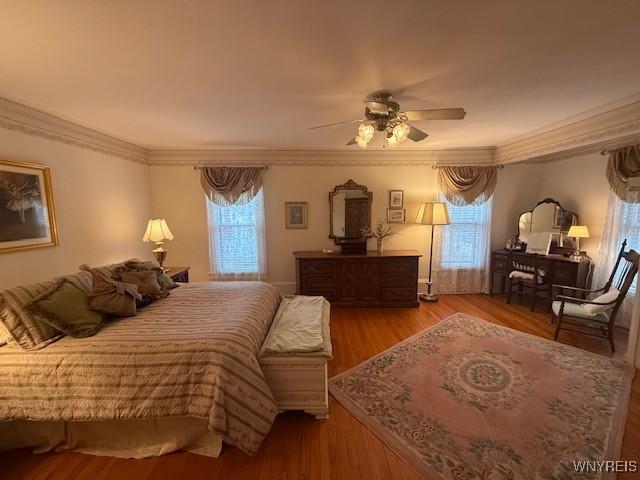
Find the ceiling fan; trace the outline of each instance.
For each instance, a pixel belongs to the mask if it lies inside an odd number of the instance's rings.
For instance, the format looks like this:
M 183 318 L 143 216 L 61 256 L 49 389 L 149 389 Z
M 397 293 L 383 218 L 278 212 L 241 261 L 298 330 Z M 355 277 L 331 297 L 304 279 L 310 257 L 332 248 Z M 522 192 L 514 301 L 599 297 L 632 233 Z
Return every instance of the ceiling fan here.
M 381 91 L 373 94 L 364 101 L 365 107 L 365 114 L 364 118 L 333 123 L 310 127 L 310 130 L 351 123 L 361 123 L 358 129 L 358 134 L 349 140 L 346 145 L 358 144 L 361 148 L 366 148 L 369 141 L 373 138 L 375 131 L 385 132 L 386 141 L 385 146 L 393 147 L 403 142 L 407 139 L 417 142 L 427 138 L 428 134 L 409 124 L 408 121 L 431 120 L 463 120 L 467 112 L 462 108 L 450 108 L 400 111 L 400 104 L 392 100 L 392 93 L 388 91 Z

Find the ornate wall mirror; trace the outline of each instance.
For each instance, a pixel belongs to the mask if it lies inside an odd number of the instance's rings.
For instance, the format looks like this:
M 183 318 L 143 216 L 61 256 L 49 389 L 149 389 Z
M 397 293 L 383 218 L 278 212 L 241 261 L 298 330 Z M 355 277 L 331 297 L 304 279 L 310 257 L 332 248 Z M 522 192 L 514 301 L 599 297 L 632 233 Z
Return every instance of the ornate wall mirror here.
M 333 191 L 329 193 L 330 213 L 330 232 L 329 237 L 334 239 L 335 243 L 342 246 L 346 254 L 345 245 L 351 244 L 358 245 L 357 250 L 362 250 L 362 243 L 366 251 L 366 240 L 362 235 L 362 229 L 371 226 L 371 213 L 372 193 L 368 191 L 366 186 L 358 184 L 349 179 L 346 183 L 336 186 Z
M 551 198 L 546 198 L 541 201 L 530 211 L 524 212 L 519 216 L 518 225 L 518 234 L 520 241 L 527 243 L 530 234 L 535 233 L 548 232 L 556 234 L 554 239 L 552 236 L 552 244 L 556 247 L 563 247 L 563 240 L 570 227 L 578 223 L 578 217 L 576 213 L 564 209 L 559 202 Z

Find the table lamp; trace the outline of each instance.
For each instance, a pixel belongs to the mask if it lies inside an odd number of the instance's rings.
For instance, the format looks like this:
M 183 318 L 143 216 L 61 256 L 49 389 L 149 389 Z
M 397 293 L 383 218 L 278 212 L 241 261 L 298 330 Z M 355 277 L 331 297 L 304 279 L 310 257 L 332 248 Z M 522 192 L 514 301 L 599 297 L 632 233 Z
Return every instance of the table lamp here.
M 590 237 L 588 229 L 586 225 L 572 225 L 568 231 L 567 236 L 575 238 L 575 249 L 573 253 L 573 257 L 578 257 L 581 255 L 579 247 L 579 238 L 588 238 Z
M 166 219 L 152 219 L 148 221 L 146 230 L 143 236 L 143 242 L 151 242 L 155 243 L 155 247 L 152 251 L 157 261 L 164 272 L 169 271 L 162 266 L 167 256 L 167 250 L 165 250 L 163 246 L 165 240 L 173 240 L 174 237 L 169 228 L 165 220 Z
M 435 225 L 449 225 L 450 221 L 447 208 L 445 202 L 427 202 L 420 205 L 415 221 L 416 224 L 427 225 L 431 225 L 431 240 L 430 247 L 429 266 L 427 286 L 427 293 L 419 296 L 420 300 L 430 302 L 437 302 L 437 295 L 431 292 L 432 286 L 432 281 L 431 279 L 432 273 L 433 243 Z

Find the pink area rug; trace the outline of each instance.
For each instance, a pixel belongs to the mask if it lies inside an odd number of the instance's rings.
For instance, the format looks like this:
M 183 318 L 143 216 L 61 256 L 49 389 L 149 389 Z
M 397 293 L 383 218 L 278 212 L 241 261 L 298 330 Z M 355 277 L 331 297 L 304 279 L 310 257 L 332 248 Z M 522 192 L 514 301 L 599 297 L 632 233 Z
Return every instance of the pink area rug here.
M 606 357 L 492 324 L 465 314 L 455 314 L 437 325 L 414 336 L 354 368 L 330 379 L 330 391 L 334 397 L 420 473 L 424 478 L 465 480 L 478 479 L 568 479 L 607 478 L 609 474 L 597 470 L 591 473 L 577 472 L 573 461 L 616 460 L 620 451 L 633 372 L 632 368 Z

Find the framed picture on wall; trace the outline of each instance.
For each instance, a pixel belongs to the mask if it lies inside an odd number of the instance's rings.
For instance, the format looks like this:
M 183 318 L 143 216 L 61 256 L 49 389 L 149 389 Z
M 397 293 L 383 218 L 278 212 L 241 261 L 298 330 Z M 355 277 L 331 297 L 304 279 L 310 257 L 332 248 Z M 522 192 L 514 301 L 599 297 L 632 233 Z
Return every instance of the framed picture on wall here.
M 308 202 L 285 202 L 285 227 L 288 229 L 304 229 L 308 228 Z
M 22 250 L 58 245 L 58 240 L 49 167 L 43 165 L 10 161 L 0 160 L 0 253 L 5 253 Z
M 389 197 L 389 207 L 392 208 L 399 209 L 404 207 L 404 194 L 402 190 L 391 190 Z
M 405 223 L 405 209 L 393 209 L 389 208 L 387 211 L 387 223 Z

